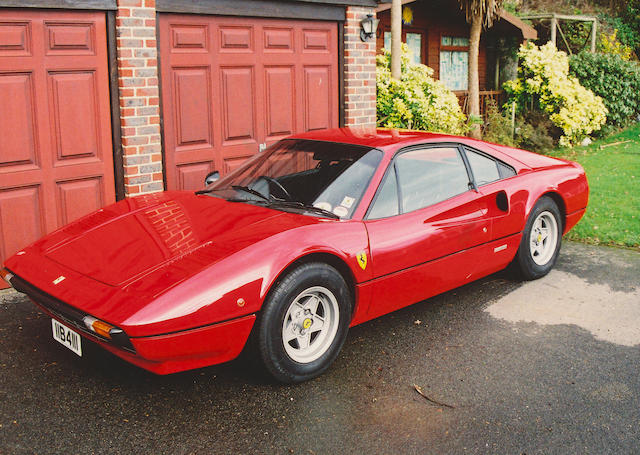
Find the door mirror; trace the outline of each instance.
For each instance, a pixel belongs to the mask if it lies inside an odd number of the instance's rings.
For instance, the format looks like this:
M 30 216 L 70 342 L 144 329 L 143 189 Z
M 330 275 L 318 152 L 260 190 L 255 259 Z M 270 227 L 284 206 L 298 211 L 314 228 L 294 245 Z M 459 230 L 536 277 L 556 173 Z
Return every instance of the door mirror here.
M 220 175 L 219 171 L 213 171 L 208 174 L 205 178 L 205 185 L 209 185 L 215 182 L 220 179 Z

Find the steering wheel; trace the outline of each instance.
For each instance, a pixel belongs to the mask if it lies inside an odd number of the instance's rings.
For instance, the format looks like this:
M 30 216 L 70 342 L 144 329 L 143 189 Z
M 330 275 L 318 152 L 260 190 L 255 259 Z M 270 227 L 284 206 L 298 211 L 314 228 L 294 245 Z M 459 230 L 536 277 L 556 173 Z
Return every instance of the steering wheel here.
M 266 180 L 269 184 L 272 184 L 278 188 L 280 192 L 284 195 L 285 199 L 290 201 L 294 199 L 292 197 L 290 194 L 284 186 L 279 182 L 275 179 L 269 176 L 263 175 L 262 175 L 258 178 Z M 268 190 L 271 191 L 271 188 Z

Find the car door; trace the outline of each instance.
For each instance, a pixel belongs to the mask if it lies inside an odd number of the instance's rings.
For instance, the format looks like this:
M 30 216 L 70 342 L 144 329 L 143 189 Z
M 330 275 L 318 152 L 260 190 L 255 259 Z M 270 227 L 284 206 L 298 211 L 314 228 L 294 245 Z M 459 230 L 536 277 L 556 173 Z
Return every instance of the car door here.
M 484 245 L 483 261 L 479 262 L 478 275 L 486 275 L 502 269 L 511 261 L 519 245 L 520 234 L 525 214 L 526 195 L 514 184 L 514 180 L 509 178 L 515 176 L 516 172 L 513 168 L 492 156 L 473 148 L 464 145 L 463 149 L 478 191 L 487 202 L 487 214 L 491 222 L 490 235 L 490 242 Z
M 394 158 L 389 167 L 365 218 L 365 225 L 368 233 L 374 278 L 371 283 L 373 298 L 369 307 L 369 318 L 375 317 L 424 299 L 472 280 L 482 258 L 478 253 L 478 246 L 487 243 L 491 237 L 488 201 L 475 187 L 461 148 L 455 144 L 443 145 L 425 145 L 402 150 Z

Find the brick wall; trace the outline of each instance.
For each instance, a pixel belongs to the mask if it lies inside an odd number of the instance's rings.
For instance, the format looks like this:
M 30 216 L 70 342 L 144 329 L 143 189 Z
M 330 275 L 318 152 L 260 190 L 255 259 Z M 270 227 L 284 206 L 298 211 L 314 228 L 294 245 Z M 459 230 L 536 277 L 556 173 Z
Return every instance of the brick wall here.
M 156 19 L 155 0 L 117 0 L 118 8 L 116 16 L 118 72 L 120 95 L 121 120 L 125 189 L 125 195 L 129 196 L 163 190 L 163 176 L 161 146 L 156 31 Z
M 375 37 L 365 43 L 360 40 L 360 21 L 370 14 L 375 16 L 375 12 L 372 8 L 360 7 L 348 7 L 346 11 L 344 54 L 345 69 L 344 76 L 345 104 L 344 108 L 345 114 L 345 126 L 358 126 L 373 127 L 376 123 L 376 100 L 375 67 L 376 42 Z

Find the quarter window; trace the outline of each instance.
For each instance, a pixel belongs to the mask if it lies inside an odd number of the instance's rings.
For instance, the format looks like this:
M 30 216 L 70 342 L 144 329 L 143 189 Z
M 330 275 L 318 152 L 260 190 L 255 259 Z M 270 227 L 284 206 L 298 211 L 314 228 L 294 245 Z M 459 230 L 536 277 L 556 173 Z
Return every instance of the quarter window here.
M 405 213 L 431 205 L 445 200 L 469 190 L 469 178 L 465 165 L 457 148 L 453 147 L 438 147 L 414 150 L 400 154 L 395 161 L 401 197 L 401 210 Z
M 465 151 L 477 186 L 481 186 L 495 181 L 516 175 L 515 169 L 493 158 L 480 153 L 465 147 Z
M 466 154 L 468 159 L 475 179 L 476 185 L 480 186 L 500 179 L 499 170 L 496 161 L 483 155 L 470 150 L 466 148 Z

